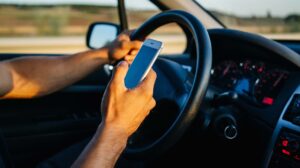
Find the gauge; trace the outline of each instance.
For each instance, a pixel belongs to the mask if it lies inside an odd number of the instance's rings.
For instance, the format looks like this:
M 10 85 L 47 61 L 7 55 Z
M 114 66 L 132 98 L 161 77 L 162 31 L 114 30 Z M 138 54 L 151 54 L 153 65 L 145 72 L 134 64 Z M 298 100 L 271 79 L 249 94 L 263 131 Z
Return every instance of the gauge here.
M 284 83 L 287 79 L 289 74 L 287 71 L 280 70 L 278 69 L 274 69 L 276 70 L 272 70 L 264 72 L 261 76 L 256 82 L 254 90 L 254 94 L 256 98 L 257 101 L 265 105 L 272 105 L 275 99 L 279 93 Z
M 255 62 L 251 60 L 244 60 L 239 63 L 239 66 L 241 70 L 244 73 L 242 74 L 249 75 L 260 75 L 261 73 L 265 71 L 265 64 L 262 62 Z
M 252 70 L 252 61 L 250 60 L 246 60 L 242 62 L 239 64 L 239 65 L 242 70 L 245 74 L 250 73 Z
M 241 74 L 238 67 L 236 63 L 232 61 L 224 61 L 217 65 L 212 71 L 212 82 L 213 84 L 222 88 L 231 89 L 234 87 L 240 74 Z
M 264 73 L 266 69 L 266 67 L 265 63 L 261 62 L 259 62 L 253 65 L 253 69 L 254 69 L 257 75 L 260 75 Z
M 260 62 L 255 62 L 252 60 L 247 59 L 239 62 L 238 66 L 241 73 L 241 74 L 238 79 L 234 88 L 234 91 L 238 92 L 236 93 L 245 94 L 251 96 L 253 95 L 253 86 L 256 80 L 259 73 L 257 72 L 259 71 L 263 71 L 264 69 L 264 64 Z

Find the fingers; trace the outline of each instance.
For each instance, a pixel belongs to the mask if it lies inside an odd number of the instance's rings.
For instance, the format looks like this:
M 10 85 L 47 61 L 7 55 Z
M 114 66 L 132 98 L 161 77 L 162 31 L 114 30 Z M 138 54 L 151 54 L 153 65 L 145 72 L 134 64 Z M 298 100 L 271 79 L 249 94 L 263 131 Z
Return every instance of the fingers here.
M 149 99 L 148 100 L 144 107 L 144 111 L 143 109 L 144 113 L 143 116 L 146 117 L 156 105 L 156 102 L 154 98 L 152 97 Z
M 138 50 L 134 49 L 136 50 L 131 50 L 129 54 L 132 55 L 137 55 L 137 54 L 139 50 Z
M 129 54 L 124 57 L 124 60 L 128 62 L 130 65 L 132 63 L 136 56 L 138 52 L 138 50 L 132 50 Z
M 116 38 L 120 41 L 130 41 L 130 37 L 129 37 L 128 33 L 124 32 L 122 33 Z
M 128 62 L 130 65 L 132 63 L 135 57 L 135 55 L 128 55 L 124 57 L 124 60 Z
M 124 80 L 127 72 L 128 70 L 129 65 L 128 64 L 126 61 L 121 61 L 116 67 L 113 74 L 111 82 L 114 86 L 114 84 L 120 86 L 121 86 L 125 88 Z
M 152 96 L 154 88 L 155 80 L 156 82 L 156 76 L 157 78 L 155 71 L 151 69 L 148 74 L 145 78 L 136 89 L 141 89 L 147 92 Z
M 142 42 L 140 41 L 121 41 L 120 44 L 120 48 L 124 49 L 135 50 L 139 50 L 141 48 L 142 44 Z
M 149 106 L 151 111 L 156 105 L 156 102 L 154 98 L 153 97 L 150 101 Z
M 130 35 L 136 30 L 134 29 L 132 30 L 126 30 L 121 33 L 118 37 L 118 38 L 120 41 L 125 40 L 126 41 L 130 41 Z
M 132 32 L 132 30 L 127 30 L 123 31 L 118 37 L 119 42 L 120 41 L 124 41 L 122 40 L 126 41 L 130 41 L 130 37 L 129 37 Z
M 131 42 L 129 35 L 135 30 L 127 30 L 123 32 L 118 36 L 118 41 L 122 42 L 121 43 L 120 46 L 121 44 L 121 48 L 126 49 L 139 49 L 141 47 L 142 43 L 141 41 L 136 41 L 138 40 L 132 41 Z
M 152 111 L 150 110 L 154 110 L 152 109 L 156 106 L 156 102 L 154 98 L 152 96 L 151 98 L 148 102 L 145 107 L 145 111 L 144 109 L 145 113 L 144 116 L 147 117 L 145 116 L 150 115 L 148 114 Z

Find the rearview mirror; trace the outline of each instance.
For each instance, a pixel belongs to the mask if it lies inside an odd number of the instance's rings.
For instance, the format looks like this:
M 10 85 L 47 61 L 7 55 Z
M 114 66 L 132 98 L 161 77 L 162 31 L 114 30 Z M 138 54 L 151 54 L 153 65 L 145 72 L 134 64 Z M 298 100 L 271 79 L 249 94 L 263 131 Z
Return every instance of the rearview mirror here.
M 120 29 L 118 25 L 111 23 L 101 22 L 97 22 L 90 25 L 87 35 L 87 40 L 86 42 L 88 47 L 92 49 L 98 49 L 105 46 L 106 45 L 115 39 L 119 33 Z

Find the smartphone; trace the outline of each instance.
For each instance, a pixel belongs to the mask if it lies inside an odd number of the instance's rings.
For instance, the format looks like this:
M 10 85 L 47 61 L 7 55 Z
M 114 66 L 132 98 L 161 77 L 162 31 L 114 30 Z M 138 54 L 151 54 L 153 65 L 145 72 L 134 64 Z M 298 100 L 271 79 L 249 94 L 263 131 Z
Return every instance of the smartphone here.
M 135 88 L 146 76 L 152 67 L 160 52 L 163 47 L 163 43 L 159 41 L 151 39 L 146 39 L 137 54 L 135 58 L 130 66 L 128 71 L 125 77 L 125 86 L 129 89 Z

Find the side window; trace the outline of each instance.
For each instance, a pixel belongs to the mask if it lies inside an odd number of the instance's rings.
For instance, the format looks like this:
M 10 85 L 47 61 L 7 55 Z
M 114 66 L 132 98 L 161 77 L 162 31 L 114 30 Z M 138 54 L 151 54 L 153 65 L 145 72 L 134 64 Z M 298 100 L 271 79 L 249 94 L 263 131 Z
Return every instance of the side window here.
M 150 35 L 150 38 L 156 39 L 161 41 L 164 42 L 164 49 L 162 50 L 162 54 L 179 54 L 183 52 L 185 50 L 186 46 L 186 38 L 184 33 L 180 27 L 176 24 L 169 24 L 159 28 L 154 32 Z M 128 16 L 129 28 L 132 29 L 138 28 L 139 26 L 152 16 L 159 13 L 161 11 L 149 0 L 138 0 L 140 1 L 125 0 L 126 4 L 127 14 Z
M 85 42 L 87 30 L 90 24 L 96 21 L 102 21 L 115 23 L 119 24 L 117 9 L 117 0 L 99 0 L 95 1 L 77 0 L 70 3 L 72 1 L 67 1 L 63 4 L 58 1 L 47 1 L 39 0 L 33 1 L 29 0 L 25 1 L 0 2 L 0 53 L 73 53 L 85 50 L 87 50 Z

